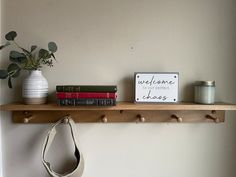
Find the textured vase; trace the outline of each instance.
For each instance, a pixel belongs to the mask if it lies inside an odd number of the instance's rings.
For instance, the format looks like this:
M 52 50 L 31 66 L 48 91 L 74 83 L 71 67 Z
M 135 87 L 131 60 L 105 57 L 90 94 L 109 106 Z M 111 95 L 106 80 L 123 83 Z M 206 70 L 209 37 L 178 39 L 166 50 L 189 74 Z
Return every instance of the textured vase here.
M 38 70 L 33 70 L 35 71 L 30 71 L 30 73 L 23 82 L 22 89 L 22 96 L 26 104 L 42 104 L 46 103 L 48 94 L 48 83 L 46 79 L 42 74 L 42 72 Z

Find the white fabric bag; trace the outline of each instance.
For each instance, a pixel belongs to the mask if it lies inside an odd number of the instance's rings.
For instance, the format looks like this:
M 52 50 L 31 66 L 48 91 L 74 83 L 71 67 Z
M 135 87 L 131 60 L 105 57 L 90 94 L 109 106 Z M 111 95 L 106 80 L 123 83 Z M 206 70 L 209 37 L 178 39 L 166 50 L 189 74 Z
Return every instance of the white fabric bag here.
M 52 127 L 48 132 L 44 142 L 42 153 L 42 162 L 43 164 L 50 176 L 55 177 L 81 177 L 83 172 L 84 166 L 84 160 L 82 155 L 79 150 L 78 145 L 77 135 L 76 130 L 75 124 L 72 118 L 67 117 L 65 118 L 64 118 L 55 123 Z M 77 164 L 75 168 L 72 171 L 68 172 L 63 173 L 65 174 L 60 174 L 53 171 L 50 166 L 50 163 L 45 160 L 45 157 L 51 145 L 56 134 L 56 125 L 57 127 L 60 123 L 61 124 L 65 122 L 68 122 L 67 126 L 68 125 L 70 126 L 70 130 L 75 147 L 75 152 L 74 154 L 77 160 Z

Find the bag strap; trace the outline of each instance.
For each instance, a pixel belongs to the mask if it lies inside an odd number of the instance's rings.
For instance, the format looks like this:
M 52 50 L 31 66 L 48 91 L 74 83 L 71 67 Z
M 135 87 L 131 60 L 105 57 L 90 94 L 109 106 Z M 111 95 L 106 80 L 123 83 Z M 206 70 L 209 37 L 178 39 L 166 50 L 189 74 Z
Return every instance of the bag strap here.
M 48 173 L 53 177 L 81 177 L 83 172 L 84 166 L 84 160 L 82 155 L 79 150 L 78 145 L 77 135 L 75 123 L 69 116 L 66 116 L 54 124 L 48 132 L 43 145 L 42 154 L 42 162 Z M 45 160 L 45 157 L 48 152 L 49 149 L 57 132 L 56 129 L 56 128 L 58 125 L 63 123 L 68 122 L 68 124 L 70 127 L 70 131 L 72 136 L 73 142 L 75 146 L 75 152 L 74 154 L 77 160 L 77 164 L 75 168 L 71 172 L 67 172 L 63 174 L 56 173 L 56 172 L 51 169 L 50 164 L 50 163 Z

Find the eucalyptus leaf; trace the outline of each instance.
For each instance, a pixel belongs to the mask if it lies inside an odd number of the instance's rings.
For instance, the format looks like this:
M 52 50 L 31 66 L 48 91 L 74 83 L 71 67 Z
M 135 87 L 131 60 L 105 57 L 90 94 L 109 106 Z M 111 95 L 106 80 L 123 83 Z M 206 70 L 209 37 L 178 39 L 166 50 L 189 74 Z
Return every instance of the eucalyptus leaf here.
M 20 47 L 23 52 L 29 55 L 31 54 L 29 51 L 21 47 Z
M 48 51 L 44 49 L 40 49 L 39 52 L 39 58 L 46 59 L 50 58 L 50 56 L 49 51 Z
M 11 51 L 10 54 L 11 57 L 14 58 L 26 57 L 24 53 L 21 53 L 17 51 Z
M 14 40 L 17 35 L 18 34 L 14 31 L 12 31 L 10 32 L 5 35 L 5 39 L 9 41 L 14 41 Z
M 8 80 L 8 87 L 11 88 L 12 88 L 12 84 L 11 77 L 9 77 Z
M 38 47 L 36 45 L 32 45 L 31 48 L 31 52 L 32 52 Z
M 14 77 L 14 78 L 19 76 L 21 68 L 15 63 L 11 63 L 8 67 L 7 69 L 8 73 L 8 74 L 10 77 Z
M 51 55 L 55 60 L 56 60 L 55 56 L 52 52 Z
M 54 53 L 57 51 L 57 46 L 55 42 L 49 42 L 48 45 L 49 52 L 50 50 L 53 54 Z
M 27 58 L 25 54 L 23 53 L 21 53 L 17 51 L 11 51 L 10 54 L 9 59 L 10 57 L 10 61 L 18 63 L 22 63 L 21 64 L 26 62 L 27 60 Z
M 0 70 L 0 79 L 6 79 L 8 77 L 8 73 L 7 70 Z

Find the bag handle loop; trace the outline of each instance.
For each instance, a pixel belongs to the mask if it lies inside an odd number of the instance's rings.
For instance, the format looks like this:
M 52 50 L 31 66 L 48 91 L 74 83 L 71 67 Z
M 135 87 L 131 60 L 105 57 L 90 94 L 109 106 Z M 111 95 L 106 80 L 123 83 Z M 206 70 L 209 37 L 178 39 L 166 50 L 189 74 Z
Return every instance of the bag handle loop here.
M 81 177 L 83 172 L 84 166 L 84 160 L 82 155 L 79 150 L 79 146 L 77 138 L 76 126 L 74 121 L 73 120 L 70 116 L 65 116 L 54 124 L 48 132 L 45 139 L 43 146 L 42 153 L 42 162 L 43 164 L 50 176 L 55 177 Z M 56 173 L 56 172 L 51 169 L 50 164 L 50 163 L 45 160 L 45 157 L 48 152 L 49 149 L 57 132 L 56 127 L 61 124 L 63 123 L 64 124 L 65 122 L 69 125 L 70 129 L 71 137 L 72 135 L 73 142 L 75 146 L 75 150 L 74 154 L 77 160 L 77 164 L 75 168 L 71 172 L 67 172 L 63 174 Z

